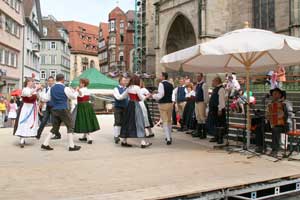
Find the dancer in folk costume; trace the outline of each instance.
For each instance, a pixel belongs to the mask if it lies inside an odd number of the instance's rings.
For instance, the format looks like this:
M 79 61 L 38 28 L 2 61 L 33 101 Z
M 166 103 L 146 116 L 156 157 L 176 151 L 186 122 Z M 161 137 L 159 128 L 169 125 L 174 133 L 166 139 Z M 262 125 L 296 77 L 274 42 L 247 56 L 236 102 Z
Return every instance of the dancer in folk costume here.
M 153 137 L 155 136 L 153 132 L 152 131 L 153 126 L 154 128 L 153 122 L 152 120 L 150 111 L 146 100 L 142 101 L 140 101 L 140 105 L 142 109 L 145 122 L 145 127 L 148 132 L 148 135 L 146 132 L 146 137 L 149 138 Z M 146 87 L 145 89 L 144 83 L 145 82 L 141 81 L 141 94 L 145 96 L 145 97 L 151 94 L 150 93 Z
M 48 151 L 53 150 L 53 148 L 49 146 L 49 144 L 52 134 L 58 133 L 60 128 L 61 122 L 63 122 L 67 128 L 69 147 L 69 151 L 77 151 L 81 149 L 81 147 L 74 144 L 73 137 L 73 127 L 71 115 L 69 110 L 68 109 L 68 99 L 76 99 L 78 95 L 78 92 L 72 91 L 72 89 L 68 87 L 65 87 L 64 82 L 65 82 L 65 78 L 63 74 L 57 74 L 56 79 L 56 83 L 51 89 L 49 94 L 48 92 L 48 96 L 49 97 L 45 98 L 46 103 L 48 101 L 52 101 L 53 105 L 53 109 L 52 107 L 51 112 L 53 118 L 53 122 L 52 124 L 53 126 L 50 133 L 46 136 L 45 140 L 41 147 L 43 149 Z
M 24 85 L 24 88 L 21 95 L 23 102 L 23 104 L 20 110 L 17 122 L 15 128 L 15 130 L 14 135 L 20 137 L 20 147 L 23 148 L 25 144 L 25 138 L 29 138 L 36 137 L 38 128 L 38 116 L 37 93 L 40 88 L 39 86 L 34 87 L 33 79 L 31 78 L 26 78 Z
M 204 74 L 202 73 L 200 73 L 197 77 L 197 84 L 195 90 L 196 99 L 195 106 L 195 112 L 197 121 L 197 125 L 196 129 L 193 133 L 192 135 L 195 137 L 200 137 L 200 139 L 204 139 L 207 137 L 206 128 L 206 124 L 205 126 L 207 116 L 206 115 L 206 110 L 209 99 L 208 88 L 206 83 L 205 82 Z
M 141 105 L 140 106 L 140 101 L 143 101 L 151 96 L 151 94 L 144 96 L 141 92 L 140 83 L 141 85 L 140 78 L 137 76 L 133 76 L 130 81 L 128 87 L 128 88 L 124 94 L 123 93 L 123 98 L 127 98 L 128 95 L 129 99 L 129 102 L 127 107 L 125 113 L 121 129 L 120 137 L 123 138 L 121 145 L 125 147 L 130 147 L 131 145 L 127 143 L 127 138 L 140 138 L 141 140 L 141 148 L 145 148 L 151 146 L 152 144 L 153 143 L 146 142 L 145 137 L 146 136 L 145 129 L 145 125 L 144 116 Z
M 119 79 L 119 84 L 115 89 L 114 87 L 114 91 L 113 95 L 115 99 L 114 106 L 114 140 L 116 144 L 118 144 L 120 140 L 119 138 L 122 124 L 124 118 L 126 107 L 127 109 L 128 102 L 128 98 L 121 99 L 123 94 L 127 89 L 126 87 L 127 83 L 127 79 L 125 77 L 121 76 Z
M 177 111 L 180 116 L 180 128 L 177 130 L 181 132 L 187 131 L 186 126 L 183 121 L 183 114 L 184 108 L 186 104 L 186 98 L 185 98 L 187 91 L 185 84 L 185 80 L 184 78 L 180 78 L 179 82 L 179 86 L 173 90 L 172 97 L 172 101 L 177 104 L 176 105 Z
M 214 88 L 211 95 L 209 102 L 209 110 L 208 117 L 207 121 L 208 133 L 214 136 L 215 137 L 210 140 L 210 142 L 216 142 L 219 144 L 223 144 L 223 138 L 225 133 L 226 127 L 226 118 L 225 107 L 226 103 L 225 90 L 223 86 L 221 78 L 217 76 L 213 79 L 212 84 Z
M 168 74 L 164 71 L 161 76 L 161 81 L 159 84 L 158 89 L 158 93 L 154 95 L 153 96 L 154 99 L 158 101 L 159 105 L 160 116 L 161 116 L 163 123 L 163 127 L 165 134 L 165 138 L 167 146 L 172 144 L 172 138 L 171 134 L 172 130 L 172 113 L 173 105 L 172 100 L 173 86 L 168 80 Z
M 88 101 L 90 101 L 90 93 L 87 87 L 89 84 L 89 80 L 87 79 L 80 79 L 80 83 L 78 91 L 79 95 L 77 98 L 77 102 L 76 117 L 74 121 L 74 132 L 77 133 L 83 133 L 83 137 L 78 139 L 81 141 L 89 143 L 87 144 L 92 144 L 92 138 L 90 134 L 91 133 L 96 131 L 100 129 L 100 127 L 95 113 L 93 109 L 92 104 Z
M 41 93 L 40 103 L 43 104 L 44 104 L 42 110 L 42 117 L 40 125 L 38 130 L 37 139 L 41 139 L 40 138 L 45 127 L 49 121 L 49 120 L 51 117 L 51 109 L 53 108 L 53 104 L 51 100 L 47 102 L 45 102 L 43 101 L 46 96 L 47 99 L 47 97 L 50 93 L 50 91 L 51 87 L 55 84 L 54 77 L 50 76 L 49 75 L 47 82 L 47 87 L 44 88 Z M 61 133 L 57 132 L 59 133 L 53 133 L 56 135 L 50 139 L 61 139 Z
M 185 125 L 188 130 L 194 130 L 195 128 L 196 121 L 195 116 L 195 99 L 196 99 L 195 95 L 195 91 L 193 89 L 193 85 L 194 84 L 190 83 L 186 85 L 187 92 L 186 95 L 186 104 L 183 113 L 183 119 L 182 119 Z M 188 135 L 191 132 L 187 132 Z

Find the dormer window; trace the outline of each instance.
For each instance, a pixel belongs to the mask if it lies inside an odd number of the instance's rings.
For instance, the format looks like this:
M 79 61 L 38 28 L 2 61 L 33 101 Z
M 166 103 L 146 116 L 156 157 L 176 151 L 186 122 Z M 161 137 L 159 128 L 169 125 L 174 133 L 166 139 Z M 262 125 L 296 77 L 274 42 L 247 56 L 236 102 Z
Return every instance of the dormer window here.
M 112 32 L 116 31 L 115 22 L 115 20 L 111 20 L 110 23 L 110 32 Z
M 45 27 L 43 27 L 43 35 L 46 36 L 47 36 L 47 28 Z

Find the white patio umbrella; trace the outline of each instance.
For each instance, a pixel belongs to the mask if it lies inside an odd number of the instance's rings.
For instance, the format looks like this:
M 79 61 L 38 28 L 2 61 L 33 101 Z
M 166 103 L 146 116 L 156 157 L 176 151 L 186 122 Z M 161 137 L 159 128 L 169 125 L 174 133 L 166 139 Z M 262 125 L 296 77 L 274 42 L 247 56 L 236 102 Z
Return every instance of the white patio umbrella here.
M 192 72 L 214 73 L 229 72 L 246 72 L 246 83 L 248 102 L 250 97 L 249 93 L 250 87 L 249 81 L 251 72 L 267 71 L 279 65 L 286 66 L 296 65 L 300 63 L 300 38 L 293 37 L 274 33 L 270 31 L 249 28 L 245 28 L 230 32 L 218 38 L 205 43 L 199 44 L 189 48 L 181 50 L 165 56 L 161 59 L 161 63 L 166 67 L 174 70 L 178 70 L 182 67 L 183 71 Z M 250 137 L 251 123 L 250 112 L 247 113 L 247 149 L 250 145 Z M 247 108 L 250 111 L 250 107 L 248 103 Z

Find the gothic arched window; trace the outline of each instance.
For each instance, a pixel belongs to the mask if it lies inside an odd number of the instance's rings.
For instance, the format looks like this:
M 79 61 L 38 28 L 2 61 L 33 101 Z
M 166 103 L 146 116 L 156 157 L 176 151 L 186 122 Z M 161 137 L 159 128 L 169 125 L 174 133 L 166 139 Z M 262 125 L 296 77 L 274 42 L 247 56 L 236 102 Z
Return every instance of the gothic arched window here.
M 274 30 L 275 28 L 275 4 L 274 0 L 253 0 L 253 22 L 254 28 L 258 28 L 270 30 Z

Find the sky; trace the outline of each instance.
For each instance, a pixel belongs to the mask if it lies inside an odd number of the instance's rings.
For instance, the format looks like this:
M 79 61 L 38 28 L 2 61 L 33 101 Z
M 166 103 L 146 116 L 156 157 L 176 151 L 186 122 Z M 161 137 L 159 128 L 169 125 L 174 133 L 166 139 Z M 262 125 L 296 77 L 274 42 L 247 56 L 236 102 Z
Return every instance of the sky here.
M 135 0 L 40 0 L 41 8 L 43 16 L 52 15 L 58 20 L 61 21 L 73 20 L 87 23 L 92 24 L 98 26 L 100 22 L 108 22 L 108 13 L 118 5 L 125 13 L 128 10 L 134 10 L 134 5 Z

